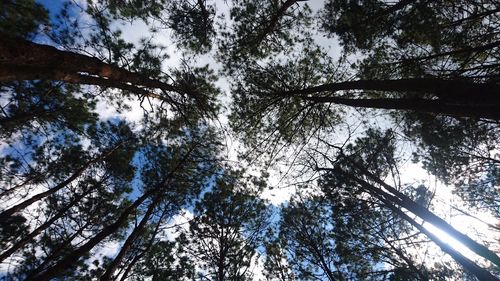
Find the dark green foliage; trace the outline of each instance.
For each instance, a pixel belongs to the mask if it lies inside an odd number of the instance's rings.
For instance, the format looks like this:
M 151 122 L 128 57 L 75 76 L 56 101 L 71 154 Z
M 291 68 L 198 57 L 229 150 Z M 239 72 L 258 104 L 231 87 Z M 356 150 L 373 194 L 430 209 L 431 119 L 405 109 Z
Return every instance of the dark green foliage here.
M 228 70 L 235 69 L 244 65 L 255 58 L 261 58 L 278 53 L 284 50 L 289 51 L 295 43 L 300 41 L 300 37 L 296 34 L 306 31 L 301 28 L 310 23 L 311 10 L 307 4 L 302 1 L 291 0 L 287 1 L 260 1 L 239 0 L 233 1 L 230 13 L 231 20 L 233 21 L 231 26 L 222 32 L 223 39 L 220 46 L 220 59 L 226 66 Z
M 258 190 L 253 190 L 253 186 L 241 179 L 242 172 L 238 171 L 224 170 L 221 176 L 217 178 L 211 190 L 203 195 L 202 199 L 194 205 L 194 217 L 189 223 L 189 230 L 181 233 L 178 239 L 182 250 L 188 258 L 196 262 L 200 271 L 200 275 L 206 275 L 215 280 L 251 280 L 254 273 L 252 267 L 258 257 L 256 250 L 263 238 L 264 231 L 267 226 L 265 201 L 258 198 Z
M 464 119 L 453 119 L 445 117 L 438 118 L 436 117 L 422 116 L 418 119 L 412 116 L 406 116 L 410 121 L 405 129 L 408 136 L 412 137 L 419 146 L 419 150 L 414 155 L 416 161 L 421 161 L 426 169 L 446 183 L 455 185 L 457 193 L 467 202 L 476 207 L 488 209 L 498 216 L 500 203 L 497 199 L 499 195 L 496 187 L 499 180 L 498 172 L 500 164 L 494 151 L 498 144 L 499 132 L 495 124 L 479 123 Z
M 22 130 L 24 131 L 28 130 L 37 131 L 53 127 L 52 130 L 56 130 L 69 129 L 75 131 L 81 131 L 86 123 L 95 121 L 95 114 L 91 112 L 96 105 L 92 102 L 88 103 L 88 99 L 75 97 L 75 94 L 79 91 L 79 87 L 71 85 L 64 86 L 58 83 L 43 81 L 37 81 L 32 83 L 28 82 L 22 82 L 9 85 L 3 85 L 0 89 L 2 96 L 8 97 L 7 104 L 2 111 L 2 116 L 0 119 L 0 126 L 2 137 L 7 138 L 12 134 Z
M 43 25 L 48 25 L 48 12 L 42 5 L 33 0 L 5 0 L 0 3 L 0 32 L 11 34 L 16 36 L 29 38 L 36 34 Z
M 256 280 L 263 277 L 269 280 L 466 280 L 498 273 L 496 253 L 457 232 L 429 210 L 442 208 L 433 202 L 434 192 L 426 183 L 406 183 L 399 170 L 411 156 L 439 180 L 454 187 L 454 192 L 473 207 L 500 217 L 498 139 L 499 14 L 498 1 L 380 1 L 376 0 L 315 2 L 296 0 L 257 1 L 157 0 L 62 1 L 48 10 L 33 0 L 10 0 L 0 3 L 0 257 L 2 280 Z M 445 249 L 458 263 L 432 257 L 428 239 L 442 246 L 420 223 L 424 221 L 442 227 L 492 263 L 487 269 Z M 283 204 L 274 206 L 262 197 L 270 188 L 267 167 L 280 171 L 276 186 L 289 184 L 297 189 Z M 144 26 L 145 34 L 129 34 L 128 27 Z M 244 148 L 240 163 L 227 155 Z M 136 116 L 131 107 L 142 107 L 142 115 Z M 239 144 L 226 150 L 227 143 Z M 225 87 L 231 92 L 220 96 Z

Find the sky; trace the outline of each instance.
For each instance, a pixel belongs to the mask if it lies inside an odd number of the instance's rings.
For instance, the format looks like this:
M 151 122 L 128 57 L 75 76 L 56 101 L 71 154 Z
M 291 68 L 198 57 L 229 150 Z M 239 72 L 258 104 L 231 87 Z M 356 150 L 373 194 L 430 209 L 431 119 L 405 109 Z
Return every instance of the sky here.
M 491 231 L 484 223 L 463 214 L 453 209 L 452 205 L 462 209 L 467 209 L 463 202 L 458 196 L 454 195 L 451 186 L 447 186 L 423 169 L 420 164 L 410 162 L 411 154 L 411 148 L 404 157 L 406 157 L 406 164 L 400 169 L 401 185 L 413 185 L 424 184 L 435 193 L 434 206 L 434 212 L 449 222 L 452 226 L 473 238 L 485 241 L 500 251 L 500 247 L 497 242 L 500 238 L 497 233 Z M 288 201 L 295 191 L 295 187 L 289 184 L 279 175 L 289 168 L 279 164 L 276 169 L 272 171 L 269 185 L 273 188 L 264 190 L 262 197 L 270 201 L 273 205 L 277 206 Z M 121 27 L 125 39 L 132 42 L 136 41 L 149 32 L 145 23 L 135 22 L 131 23 L 125 23 Z M 478 259 L 476 255 L 440 229 L 427 223 L 423 225 L 443 240 L 469 258 Z M 154 39 L 159 43 L 169 46 L 168 51 L 170 59 L 165 63 L 166 67 L 178 64 L 181 57 L 174 44 L 169 40 L 169 36 L 161 34 Z M 338 57 L 340 46 L 336 40 L 318 36 L 314 39 L 323 47 L 329 50 L 329 56 Z M 241 143 L 231 135 L 226 135 L 226 141 L 228 145 L 227 158 L 231 161 L 238 161 L 237 152 L 241 147 Z M 217 84 L 226 94 L 220 100 L 227 106 L 230 102 L 230 98 L 227 94 L 229 91 L 229 83 L 222 77 Z M 124 115 L 126 119 L 138 121 L 143 112 L 132 104 L 133 111 Z M 488 213 L 479 213 L 471 211 L 474 215 L 491 224 L 497 223 L 495 217 Z M 209 55 L 199 58 L 199 65 L 208 64 L 215 69 L 220 67 Z M 228 6 L 225 1 L 219 0 L 215 2 L 217 12 L 227 14 Z M 103 118 L 114 116 L 113 110 L 103 106 L 99 108 L 103 114 Z M 322 1 L 309 1 L 308 3 L 315 12 L 322 7 Z M 172 223 L 184 222 L 186 217 L 193 217 L 187 210 L 187 214 L 175 219 Z M 227 118 L 223 115 L 220 119 L 223 126 L 227 125 Z M 377 125 L 385 127 L 384 121 L 376 121 Z M 435 246 L 436 257 L 442 252 Z M 390 178 L 386 182 L 391 183 Z M 230 112 L 226 111 L 226 115 Z

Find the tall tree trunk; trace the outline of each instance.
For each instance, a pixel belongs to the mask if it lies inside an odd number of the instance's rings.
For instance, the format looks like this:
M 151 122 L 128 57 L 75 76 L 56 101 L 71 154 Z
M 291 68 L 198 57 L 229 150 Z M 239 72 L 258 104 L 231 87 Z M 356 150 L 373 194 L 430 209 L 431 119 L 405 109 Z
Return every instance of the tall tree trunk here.
M 149 206 L 140 223 L 134 229 L 122 246 L 120 251 L 108 267 L 107 269 L 101 277 L 99 281 L 109 281 L 112 277 L 117 268 L 121 263 L 123 259 L 130 249 L 135 240 L 143 233 L 146 225 L 152 214 L 154 210 L 158 205 L 161 200 L 161 196 L 157 196 L 157 197 Z
M 13 38 L 6 34 L 0 33 L 1 40 L 0 43 L 0 81 L 4 82 L 24 80 L 31 80 L 46 79 L 62 81 L 69 83 L 77 83 L 110 86 L 127 90 L 136 89 L 140 86 L 148 88 L 160 89 L 166 92 L 173 92 L 193 98 L 197 98 L 197 93 L 151 78 L 140 73 L 132 72 L 126 69 L 110 64 L 104 62 L 94 57 L 67 51 L 63 51 L 51 46 L 34 43 L 21 38 Z M 155 99 L 160 96 L 154 95 Z
M 475 263 L 460 253 L 444 242 L 417 222 L 395 206 L 394 201 L 397 201 L 397 198 L 388 194 L 383 195 L 381 194 L 376 194 L 375 196 L 384 203 L 384 207 L 385 206 L 419 230 L 419 231 L 427 236 L 445 252 L 448 254 L 467 271 L 475 276 L 480 280 L 489 281 L 499 281 L 500 279 L 497 278 L 485 269 L 480 267 Z
M 354 107 L 405 110 L 441 114 L 464 117 L 477 117 L 497 120 L 500 119 L 500 83 L 475 83 L 463 79 L 453 80 L 430 78 L 413 78 L 409 79 L 387 80 L 359 80 L 325 84 L 307 88 L 273 93 L 275 96 L 283 98 L 297 96 L 303 99 L 317 103 L 335 103 Z M 349 90 L 380 91 L 403 93 L 403 98 L 351 98 L 343 96 L 317 95 L 323 93 L 331 93 Z M 426 93 L 431 97 L 424 98 Z
M 496 7 L 495 9 L 488 10 L 484 10 L 486 11 L 480 13 L 472 14 L 469 16 L 455 21 L 443 26 L 443 28 L 447 28 L 459 25 L 465 22 L 470 21 L 481 19 L 490 15 L 500 12 L 500 7 Z
M 433 59 L 446 56 L 450 56 L 467 53 L 470 54 L 474 53 L 483 52 L 499 47 L 500 47 L 500 39 L 499 41 L 495 41 L 484 45 L 479 45 L 479 46 L 460 49 L 448 51 L 446 52 L 438 53 L 426 56 L 418 57 L 414 58 L 404 59 L 393 63 L 398 64 L 408 62 L 414 62 Z
M 4 197 L 8 195 L 22 187 L 28 184 L 32 181 L 35 180 L 40 179 L 45 175 L 43 175 L 38 172 L 34 172 L 34 175 L 27 178 L 23 181 L 22 182 L 17 184 L 14 186 L 4 190 L 4 191 L 0 193 L 0 198 Z
M 73 240 L 78 236 L 81 235 L 88 225 L 90 225 L 90 222 L 86 222 L 85 224 L 76 231 L 67 239 L 58 246 L 58 248 L 53 251 L 45 257 L 44 257 L 43 261 L 37 268 L 30 272 L 26 280 L 27 280 L 34 278 L 32 277 L 37 275 L 44 270 L 51 261 L 60 256 L 63 250 L 65 250 L 66 246 L 70 245 Z
M 130 214 L 134 211 L 146 200 L 151 197 L 155 200 L 161 197 L 162 192 L 168 187 L 174 173 L 180 169 L 190 156 L 196 147 L 194 144 L 182 158 L 164 178 L 157 186 L 153 187 L 136 200 L 133 204 L 125 209 L 114 223 L 105 227 L 97 234 L 77 249 L 74 250 L 67 255 L 53 266 L 38 274 L 35 274 L 25 280 L 26 281 L 47 281 L 53 278 L 79 260 L 81 256 L 82 256 L 88 252 L 104 239 L 117 231 L 127 220 Z
M 122 142 L 109 151 L 100 155 L 97 157 L 87 162 L 80 168 L 76 171 L 69 177 L 65 180 L 55 186 L 24 201 L 0 213 L 0 218 L 8 217 L 21 210 L 42 199 L 55 193 L 65 187 L 72 182 L 77 178 L 87 169 L 92 165 L 102 160 L 103 160 L 109 156 L 117 149 L 122 145 Z
M 357 163 L 351 160 L 347 160 L 351 163 L 364 175 L 382 186 L 395 196 L 401 200 L 400 205 L 421 218 L 446 232 L 474 252 L 479 255 L 490 261 L 495 265 L 500 266 L 500 257 L 483 245 L 480 244 L 464 234 L 458 231 L 445 221 L 425 208 L 416 203 L 407 196 L 391 186 L 387 184 L 379 178 Z M 359 183 L 366 186 L 368 183 L 365 181 L 349 174 L 349 176 Z
M 411 78 L 407 79 L 387 80 L 358 80 L 332 83 L 306 88 L 276 93 L 276 95 L 285 97 L 290 96 L 304 96 L 325 92 L 335 92 L 343 90 L 363 90 L 376 91 L 399 92 L 416 92 L 432 94 L 437 97 L 451 101 L 456 100 L 480 102 L 499 102 L 500 84 L 496 83 L 478 83 L 472 82 L 462 79 L 452 80 L 432 78 Z
M 164 216 L 166 213 L 164 212 L 160 217 L 158 222 L 152 235 L 148 242 L 147 246 L 146 247 L 139 255 L 135 256 L 128 266 L 126 268 L 124 272 L 121 277 L 120 281 L 125 281 L 129 274 L 132 269 L 135 265 L 149 250 L 152 247 L 157 234 L 158 234 L 160 227 L 162 221 Z
M 419 112 L 439 114 L 460 117 L 465 117 L 482 118 L 496 120 L 500 120 L 500 104 L 484 104 L 476 105 L 447 103 L 440 100 L 418 99 L 419 98 L 409 99 L 390 99 L 386 98 L 370 99 L 356 99 L 333 97 L 305 97 L 304 99 L 313 101 L 319 103 L 331 103 L 360 108 L 367 108 L 397 110 L 407 110 Z
M 387 239 L 383 233 L 379 233 L 380 237 L 384 240 L 385 244 L 389 246 L 397 255 L 400 259 L 404 261 L 411 270 L 413 275 L 418 279 L 423 280 L 428 280 L 428 279 L 416 266 L 413 262 L 408 256 L 404 254 L 402 250 L 394 246 L 392 242 Z
M 227 242 L 224 235 L 226 234 L 224 231 L 224 226 L 225 225 L 221 224 L 221 230 L 218 243 L 219 245 L 219 254 L 217 264 L 217 281 L 224 281 L 225 277 L 225 266 L 226 250 L 226 246 Z
M 105 227 L 97 234 L 81 246 L 68 254 L 61 260 L 51 267 L 44 271 L 25 280 L 26 281 L 30 280 L 47 281 L 57 276 L 58 273 L 64 271 L 79 260 L 81 256 L 82 256 L 88 252 L 104 239 L 117 231 L 127 220 L 130 214 L 136 210 L 143 202 L 151 196 L 155 189 L 147 192 L 137 199 L 132 205 L 125 209 L 117 220 L 113 223 Z

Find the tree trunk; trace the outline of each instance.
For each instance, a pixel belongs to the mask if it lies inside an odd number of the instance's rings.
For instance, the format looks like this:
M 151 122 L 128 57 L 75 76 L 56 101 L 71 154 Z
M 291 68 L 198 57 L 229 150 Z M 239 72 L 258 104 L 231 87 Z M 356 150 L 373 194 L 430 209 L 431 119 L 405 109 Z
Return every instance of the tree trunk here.
M 325 84 L 313 87 L 282 92 L 276 95 L 287 97 L 288 96 L 300 96 L 304 97 L 308 95 L 324 92 L 335 92 L 343 90 L 365 90 L 370 91 L 405 92 L 415 92 L 432 94 L 441 99 L 448 99 L 450 102 L 456 100 L 480 102 L 489 102 L 494 101 L 497 105 L 500 100 L 499 94 L 500 92 L 500 84 L 496 83 L 478 83 L 472 82 L 462 79 L 452 80 L 432 78 L 411 78 L 407 79 L 387 80 L 357 80 Z
M 125 209 L 117 220 L 113 223 L 105 227 L 97 234 L 81 246 L 68 254 L 61 260 L 54 265 L 43 272 L 26 279 L 25 281 L 31 280 L 46 281 L 56 277 L 58 273 L 64 271 L 79 260 L 79 258 L 88 252 L 104 239 L 118 230 L 127 220 L 130 214 L 138 208 L 145 200 L 151 196 L 155 189 L 152 190 L 144 194 L 135 201 L 132 205 Z
M 458 231 L 445 221 L 425 208 L 416 203 L 407 196 L 400 192 L 377 177 L 363 167 L 352 160 L 347 160 L 350 162 L 362 173 L 388 190 L 388 191 L 401 200 L 400 205 L 421 218 L 446 232 L 458 241 L 477 254 L 492 262 L 492 263 L 500 267 L 500 257 L 483 245 L 480 244 L 469 237 Z M 353 176 L 349 175 L 352 179 L 365 186 L 370 184 L 363 180 Z
M 61 218 L 66 212 L 66 211 L 74 206 L 84 197 L 89 194 L 93 190 L 89 190 L 76 197 L 66 206 L 55 215 L 44 223 L 38 227 L 26 236 L 16 243 L 10 248 L 1 254 L 0 255 L 0 263 L 4 261 L 8 257 L 22 248 L 25 244 L 29 242 L 39 234 L 45 230 L 50 226 L 57 220 Z
M 385 98 L 375 99 L 355 99 L 332 97 L 307 97 L 303 99 L 314 101 L 318 103 L 331 103 L 360 108 L 365 108 L 397 110 L 407 110 L 426 113 L 441 114 L 450 116 L 463 117 L 482 118 L 496 120 L 500 120 L 500 104 L 487 104 L 475 105 L 446 103 L 439 100 L 432 100 L 413 98 L 415 99 L 389 99 Z
M 8 195 L 22 187 L 28 184 L 32 181 L 35 180 L 40 179 L 45 175 L 43 175 L 38 172 L 34 172 L 33 171 L 34 175 L 27 178 L 22 182 L 14 186 L 4 190 L 4 191 L 0 193 L 0 198 L 4 197 Z
M 500 46 L 500 41 L 495 41 L 484 45 L 480 45 L 475 47 L 471 47 L 462 49 L 454 50 L 446 52 L 438 53 L 426 56 L 418 57 L 414 58 L 404 59 L 398 62 L 394 62 L 397 64 L 408 62 L 415 62 L 425 60 L 433 59 L 446 56 L 451 56 L 466 53 L 472 54 L 471 53 L 483 52 L 496 48 Z
M 500 280 L 486 270 L 480 267 L 472 261 L 454 249 L 446 243 L 442 241 L 435 235 L 419 224 L 413 219 L 396 207 L 393 201 L 398 199 L 388 194 L 383 195 L 381 194 L 374 195 L 383 202 L 385 206 L 391 210 L 399 216 L 408 222 L 429 238 L 436 244 L 445 252 L 448 254 L 467 271 L 475 276 L 480 280 L 489 281 L 498 281 Z
M 158 222 L 152 235 L 148 242 L 148 243 L 146 247 L 139 255 L 135 256 L 128 266 L 127 267 L 121 277 L 120 281 L 125 281 L 125 280 L 128 276 L 128 275 L 137 262 L 147 253 L 152 246 L 157 235 L 163 218 L 165 214 L 164 212 L 160 217 Z
M 267 35 L 271 33 L 275 29 L 278 22 L 284 15 L 287 10 L 294 4 L 300 1 L 305 1 L 303 0 L 286 0 L 283 4 L 273 16 L 267 21 L 266 20 L 267 25 L 266 26 L 262 31 L 263 32 L 258 33 L 254 42 L 252 45 L 257 48 L 260 45 Z
M 402 110 L 408 110 L 448 115 L 462 117 L 469 117 L 484 118 L 496 120 L 500 120 L 500 83 L 476 83 L 465 80 L 450 80 L 430 78 L 414 78 L 412 79 L 386 80 L 360 80 L 326 84 L 313 87 L 274 93 L 274 95 L 284 97 L 282 98 L 297 96 L 305 100 L 320 103 L 335 103 L 354 107 Z M 404 93 L 403 98 L 354 98 L 322 95 L 321 97 L 315 94 L 330 93 L 349 90 L 379 91 Z M 426 93 L 431 97 L 424 98 Z
M 175 92 L 189 97 L 196 98 L 196 93 L 186 91 L 182 88 L 149 77 L 114 65 L 103 62 L 97 58 L 72 52 L 59 50 L 54 47 L 35 43 L 19 38 L 13 38 L 5 34 L 0 33 L 1 40 L 0 43 L 0 81 L 4 82 L 24 80 L 31 80 L 46 79 L 62 81 L 69 83 L 78 83 L 98 85 L 105 85 L 128 90 L 132 89 L 129 84 L 142 87 L 160 89 L 167 92 Z
M 154 210 L 158 204 L 161 200 L 161 196 L 157 196 L 157 198 L 151 203 L 138 226 L 134 228 L 132 232 L 124 243 L 120 251 L 108 267 L 104 274 L 100 278 L 101 281 L 106 281 L 111 280 L 115 271 L 127 253 L 138 236 L 142 234 L 146 225 Z
M 117 220 L 112 224 L 105 227 L 97 234 L 83 245 L 68 254 L 53 266 L 42 272 L 33 275 L 24 281 L 47 281 L 55 277 L 60 272 L 65 270 L 80 259 L 80 257 L 87 253 L 99 243 L 107 237 L 111 235 L 115 232 L 126 222 L 129 215 L 134 211 L 146 200 L 153 195 L 155 200 L 161 197 L 162 192 L 168 187 L 173 175 L 178 169 L 182 168 L 183 163 L 188 159 L 196 146 L 192 146 L 180 161 L 165 177 L 157 186 L 153 187 L 136 200 L 132 205 L 125 209 Z
M 67 239 L 62 243 L 61 243 L 59 247 L 46 256 L 43 260 L 43 261 L 37 268 L 30 272 L 26 280 L 32 279 L 33 276 L 35 276 L 44 270 L 44 269 L 54 258 L 59 257 L 61 256 L 61 252 L 65 249 L 66 246 L 70 245 L 73 240 L 78 236 L 81 235 L 90 223 L 88 221 Z

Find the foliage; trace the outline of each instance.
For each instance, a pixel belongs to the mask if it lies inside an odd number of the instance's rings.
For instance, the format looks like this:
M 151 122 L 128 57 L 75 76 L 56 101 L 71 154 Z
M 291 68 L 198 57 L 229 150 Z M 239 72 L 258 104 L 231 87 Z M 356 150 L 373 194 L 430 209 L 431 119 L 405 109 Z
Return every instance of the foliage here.
M 327 0 L 318 2 L 297 0 L 249 1 L 171 0 L 144 1 L 128 0 L 38 2 L 30 0 L 6 0 L 0 4 L 0 277 L 7 280 L 282 280 L 497 280 L 500 264 L 493 242 L 481 244 L 456 230 L 438 215 L 449 202 L 436 204 L 429 182 L 408 182 L 405 167 L 411 158 L 460 197 L 467 212 L 500 216 L 499 127 L 499 10 L 497 1 L 435 1 Z M 424 221 L 448 232 L 491 264 L 453 252 L 422 225 Z M 264 199 L 273 187 L 286 184 L 296 189 L 278 205 Z M 451 257 L 437 257 L 438 246 Z M 143 33 L 131 35 L 133 28 L 142 28 Z

